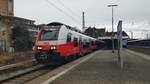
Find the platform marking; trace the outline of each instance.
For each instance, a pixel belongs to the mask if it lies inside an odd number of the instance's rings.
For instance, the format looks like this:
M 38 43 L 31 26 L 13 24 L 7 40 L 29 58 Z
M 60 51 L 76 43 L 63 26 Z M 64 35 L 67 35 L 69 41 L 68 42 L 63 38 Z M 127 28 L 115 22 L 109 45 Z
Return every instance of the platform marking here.
M 63 75 L 69 71 L 77 66 L 82 63 L 88 60 L 96 54 L 100 52 L 98 51 L 96 51 L 96 52 L 84 58 L 83 59 L 83 60 L 80 61 L 74 65 L 73 65 L 67 69 L 61 72 L 50 78 L 46 81 L 40 84 L 48 84 L 52 82 L 58 78 L 59 77 Z M 77 59 L 77 61 L 78 61 L 78 60 Z M 81 59 L 82 59 L 82 58 L 81 58 Z
M 133 54 L 141 57 L 147 60 L 150 60 L 150 56 L 146 54 L 141 53 L 130 50 L 126 49 L 126 51 Z

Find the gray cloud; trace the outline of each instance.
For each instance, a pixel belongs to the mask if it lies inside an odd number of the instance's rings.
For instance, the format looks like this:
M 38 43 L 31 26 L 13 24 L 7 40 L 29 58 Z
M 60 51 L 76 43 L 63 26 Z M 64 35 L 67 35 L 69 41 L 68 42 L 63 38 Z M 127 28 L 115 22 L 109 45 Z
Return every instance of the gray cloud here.
M 95 25 L 99 27 L 106 27 L 109 29 L 110 29 L 111 21 L 111 8 L 108 8 L 107 5 L 113 3 L 115 3 L 119 5 L 117 8 L 116 6 L 114 11 L 115 21 L 116 26 L 119 19 L 123 20 L 124 24 L 129 25 L 124 27 L 126 30 L 130 30 L 129 28 L 130 24 L 134 23 L 134 25 L 140 25 L 141 28 L 145 27 L 146 24 L 140 24 L 143 22 L 145 22 L 145 23 L 150 21 L 150 4 L 149 6 L 150 0 L 60 0 L 62 2 L 68 7 L 75 12 L 78 16 L 78 17 L 71 13 L 60 4 L 58 2 L 59 0 L 48 0 L 52 2 L 64 11 L 71 15 L 73 17 L 77 19 L 78 21 L 78 23 L 74 21 L 67 16 L 62 13 L 54 8 L 54 7 L 50 5 L 44 0 L 15 0 L 15 15 L 18 16 L 36 20 L 36 23 L 48 23 L 52 21 L 58 21 L 63 22 L 69 24 L 73 26 L 77 26 L 76 25 L 80 27 L 81 25 L 79 22 L 81 22 L 81 17 L 82 11 L 85 11 L 86 17 L 86 24 L 87 26 L 91 26 Z M 141 27 L 142 25 L 144 26 L 142 27 Z M 148 27 L 149 29 L 149 24 Z

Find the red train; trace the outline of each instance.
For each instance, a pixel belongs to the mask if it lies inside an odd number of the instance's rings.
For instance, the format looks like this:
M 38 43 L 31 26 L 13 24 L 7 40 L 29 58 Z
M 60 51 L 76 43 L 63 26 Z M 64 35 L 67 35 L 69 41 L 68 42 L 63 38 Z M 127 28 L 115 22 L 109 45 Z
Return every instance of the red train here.
M 77 29 L 64 24 L 56 22 L 52 22 L 54 23 L 47 24 L 47 25 L 42 27 L 38 34 L 37 39 L 35 45 L 35 56 L 36 60 L 40 63 L 48 63 L 55 64 L 60 63 L 65 60 L 69 60 L 71 58 L 75 58 L 77 56 L 82 56 L 84 54 L 91 52 L 96 49 L 96 39 L 85 35 L 83 34 L 78 30 Z

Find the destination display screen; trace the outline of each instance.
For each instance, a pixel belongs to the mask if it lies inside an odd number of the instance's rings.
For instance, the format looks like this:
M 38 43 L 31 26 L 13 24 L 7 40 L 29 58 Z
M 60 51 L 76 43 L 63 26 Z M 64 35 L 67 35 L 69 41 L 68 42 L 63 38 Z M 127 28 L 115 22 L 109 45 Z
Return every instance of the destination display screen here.
M 44 30 L 57 31 L 59 31 L 60 27 L 61 26 L 44 26 Z

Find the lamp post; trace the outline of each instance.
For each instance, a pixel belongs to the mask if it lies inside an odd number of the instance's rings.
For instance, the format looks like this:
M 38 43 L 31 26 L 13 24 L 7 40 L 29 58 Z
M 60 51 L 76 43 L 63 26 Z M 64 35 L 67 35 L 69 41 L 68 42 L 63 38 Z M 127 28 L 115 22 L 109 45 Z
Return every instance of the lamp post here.
M 131 35 L 131 39 L 133 39 L 133 33 L 134 32 L 130 31 Z
M 114 52 L 114 15 L 113 12 L 114 14 L 114 9 L 113 9 L 116 5 L 117 6 L 119 5 L 112 4 L 113 5 L 109 5 L 107 6 L 112 8 L 112 52 L 113 54 Z

